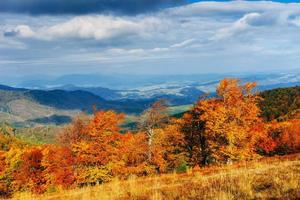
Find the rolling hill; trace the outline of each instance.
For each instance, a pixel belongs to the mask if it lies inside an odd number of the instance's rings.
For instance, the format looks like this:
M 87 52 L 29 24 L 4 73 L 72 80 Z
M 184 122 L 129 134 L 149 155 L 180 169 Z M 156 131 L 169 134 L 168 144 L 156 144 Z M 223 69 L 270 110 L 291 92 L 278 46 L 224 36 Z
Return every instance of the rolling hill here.
M 17 88 L 4 85 L 0 85 L 0 120 L 9 122 L 19 126 L 30 126 L 38 124 L 61 124 L 70 122 L 72 117 L 82 111 L 92 113 L 94 105 L 99 109 L 112 109 L 118 112 L 123 112 L 130 115 L 135 115 L 140 113 L 153 103 L 155 100 L 163 98 L 169 100 L 170 106 L 174 106 L 175 110 L 183 105 L 192 105 L 201 95 L 206 94 L 197 87 L 192 84 L 185 86 L 174 84 L 160 84 L 158 85 L 153 85 L 136 89 L 124 90 L 117 90 L 100 87 L 80 87 L 72 85 L 68 85 L 52 89 L 43 90 L 39 89 L 31 89 Z M 299 97 L 300 95 L 299 86 L 287 88 L 281 88 L 264 91 L 260 94 L 265 100 L 260 104 L 265 119 L 277 118 L 284 115 L 288 116 L 299 115 Z M 172 113 L 176 116 L 181 116 L 185 109 L 189 106 L 185 106 L 180 109 L 180 112 Z M 203 83 L 201 87 L 211 87 L 216 83 L 213 81 L 211 82 Z M 213 96 L 214 92 L 209 95 Z M 258 90 L 261 90 L 261 86 Z M 273 113 L 271 117 L 270 113 Z
M 145 108 L 151 104 L 152 100 L 127 100 L 109 101 L 91 93 L 86 91 L 72 91 L 56 90 L 46 91 L 40 90 L 18 89 L 7 87 L 3 90 L 0 89 L 0 121 L 8 121 L 19 126 L 49 123 L 59 124 L 69 122 L 73 116 L 82 111 L 88 112 L 92 112 L 93 106 L 95 106 L 99 109 L 112 109 L 118 112 L 133 113 L 137 113 L 142 112 Z

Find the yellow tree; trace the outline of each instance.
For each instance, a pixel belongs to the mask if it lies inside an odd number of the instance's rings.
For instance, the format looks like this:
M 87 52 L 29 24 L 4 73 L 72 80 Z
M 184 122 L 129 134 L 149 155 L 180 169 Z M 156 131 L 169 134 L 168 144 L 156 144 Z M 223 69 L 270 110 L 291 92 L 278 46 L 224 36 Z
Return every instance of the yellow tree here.
M 158 172 L 164 172 L 171 171 L 175 169 L 185 162 L 185 156 L 186 156 L 184 147 L 185 143 L 184 136 L 180 129 L 180 127 L 177 120 L 171 120 L 171 122 L 162 128 L 154 130 L 155 134 L 154 135 L 152 147 L 151 151 L 152 157 L 150 164 L 152 164 Z
M 123 178 L 126 178 L 132 174 L 139 175 L 139 176 L 148 174 L 151 172 L 151 168 L 148 166 L 147 157 L 147 139 L 145 134 L 143 133 L 131 133 L 129 132 L 122 135 L 120 144 L 118 148 L 118 154 L 119 158 L 117 163 L 117 167 L 115 168 L 114 173 Z
M 67 147 L 56 145 L 46 145 L 43 150 L 43 158 L 41 162 L 43 167 L 44 167 L 44 171 L 43 172 L 46 178 L 47 184 L 47 185 L 56 187 L 58 186 L 63 188 L 66 189 L 72 186 L 75 181 L 74 169 L 75 159 L 70 149 Z
M 79 184 L 92 183 L 102 182 L 107 180 L 111 177 L 112 173 L 112 169 L 114 164 L 118 159 L 118 148 L 120 141 L 119 125 L 122 121 L 125 115 L 121 114 L 117 114 L 112 111 L 95 111 L 93 117 L 88 121 L 87 125 L 82 129 L 80 125 L 80 137 L 75 137 L 77 138 L 73 144 L 71 144 L 71 148 L 74 153 L 76 158 L 77 170 L 77 180 Z
M 155 136 L 155 132 L 154 130 L 159 128 L 163 128 L 165 124 L 169 121 L 168 110 L 166 102 L 166 100 L 160 100 L 153 103 L 153 104 L 150 108 L 144 111 L 140 117 L 139 126 L 140 130 L 145 132 L 147 136 L 148 144 L 148 156 L 149 162 L 152 158 L 152 152 L 153 140 Z
M 229 162 L 233 160 L 245 159 L 251 157 L 254 153 L 256 140 L 261 130 L 261 125 L 262 121 L 259 117 L 260 111 L 256 104 L 257 104 L 258 96 L 251 91 L 257 85 L 253 83 L 240 84 L 240 81 L 236 79 L 223 79 L 220 83 L 217 89 L 217 97 L 212 99 L 198 101 L 193 109 L 183 117 L 183 130 L 186 134 L 186 138 L 188 142 L 188 148 L 190 153 L 195 155 L 190 156 L 193 164 L 205 165 L 209 162 L 219 161 L 224 162 Z

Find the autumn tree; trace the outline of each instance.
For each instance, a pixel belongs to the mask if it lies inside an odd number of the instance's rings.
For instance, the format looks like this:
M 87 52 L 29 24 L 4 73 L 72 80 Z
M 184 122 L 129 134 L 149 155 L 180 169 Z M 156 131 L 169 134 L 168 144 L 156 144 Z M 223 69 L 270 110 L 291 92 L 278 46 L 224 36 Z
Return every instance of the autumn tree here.
M 121 114 L 117 114 L 112 111 L 95 111 L 93 117 L 89 120 L 87 124 L 82 131 L 78 141 L 72 143 L 71 148 L 76 157 L 77 175 L 78 175 L 77 180 L 79 184 L 92 183 L 96 183 L 105 181 L 109 179 L 111 175 L 114 162 L 118 158 L 117 151 L 118 146 L 120 138 L 119 125 L 122 121 L 125 115 Z
M 208 120 L 205 125 L 206 130 L 211 138 L 212 153 L 215 159 L 223 159 L 223 161 L 244 159 L 252 156 L 255 150 L 254 146 L 260 131 L 257 127 L 263 122 L 259 117 L 260 111 L 257 105 L 258 99 L 257 94 L 253 93 L 252 90 L 256 85 L 255 83 L 245 83 L 244 85 L 240 85 L 239 80 L 233 79 L 226 79 L 221 81 L 219 87 L 217 88 L 217 92 L 219 99 L 216 99 L 212 107 L 208 107 L 205 109 L 209 112 L 204 112 L 203 119 Z
M 32 192 L 37 193 L 43 193 L 47 188 L 47 181 L 45 176 L 44 175 L 44 168 L 42 165 L 43 154 L 42 153 L 42 149 L 38 147 L 36 147 L 32 148 L 26 149 L 21 157 L 22 162 L 20 164 L 14 172 L 13 174 L 14 178 L 13 184 L 15 189 L 19 190 L 24 189 L 30 189 Z
M 119 158 L 117 164 L 117 168 L 115 168 L 115 173 L 117 176 L 121 176 L 122 178 L 127 177 L 134 174 L 139 176 L 146 175 L 150 173 L 151 173 L 151 169 L 148 164 L 147 159 L 147 139 L 145 134 L 143 133 L 126 133 L 121 136 L 120 144 L 118 150 L 118 154 Z
M 7 167 L 6 160 L 6 156 L 4 151 L 0 151 L 0 198 L 1 196 L 4 197 L 2 196 L 6 197 L 9 196 L 10 193 L 9 188 L 9 184 L 7 183 L 6 174 L 7 173 L 5 173 L 8 166 Z
M 289 121 L 279 122 L 275 121 L 271 122 L 265 124 L 265 130 L 259 139 L 258 144 L 257 142 L 258 152 L 261 153 L 262 155 L 266 155 L 271 156 L 276 154 L 281 155 L 292 153 L 296 153 L 300 151 L 300 120 L 296 120 L 294 119 Z
M 188 142 L 187 148 L 192 155 L 190 155 L 191 161 L 193 165 L 197 164 L 204 165 L 210 162 L 214 162 L 218 161 L 225 162 L 248 158 L 254 154 L 256 140 L 260 130 L 256 127 L 263 122 L 259 117 L 260 111 L 256 104 L 258 98 L 256 94 L 252 93 L 252 89 L 256 86 L 255 83 L 240 84 L 239 80 L 235 79 L 223 79 L 220 83 L 217 89 L 217 97 L 210 99 L 197 102 L 193 109 L 183 117 L 183 130 L 186 134 L 186 138 Z
M 74 168 L 75 164 L 75 158 L 73 154 L 69 148 L 64 146 L 52 145 L 47 145 L 43 150 L 43 154 L 42 165 L 44 169 L 43 173 L 46 178 L 47 182 L 47 185 L 56 187 L 59 186 L 63 188 L 64 189 L 70 188 L 74 184 L 76 179 L 75 174 Z
M 210 151 L 208 147 L 208 141 L 207 134 L 205 131 L 205 121 L 200 118 L 206 110 L 202 109 L 202 105 L 201 105 L 203 101 L 200 101 L 195 104 L 193 108 L 183 116 L 180 122 L 182 131 L 184 134 L 186 143 L 186 147 L 188 154 L 190 164 L 194 166 L 197 165 L 205 165 L 208 163 L 208 159 L 211 152 Z
M 154 129 L 161 128 L 169 121 L 167 104 L 166 100 L 161 100 L 157 101 L 148 109 L 144 111 L 140 117 L 139 126 L 140 130 L 145 132 L 147 136 L 148 144 L 148 159 L 151 160 L 152 156 L 152 149 L 151 151 L 154 135 L 155 137 L 155 133 Z
M 171 171 L 175 169 L 185 162 L 185 157 L 186 155 L 184 145 L 185 147 L 185 143 L 184 136 L 177 121 L 178 120 L 172 120 L 162 128 L 154 129 L 154 135 L 153 142 L 151 150 L 152 158 L 150 162 L 155 168 L 158 173 L 166 172 Z
M 86 128 L 89 122 L 90 118 L 89 116 L 84 113 L 81 113 L 73 118 L 72 122 L 64 127 L 60 133 L 58 134 L 57 141 L 60 144 L 64 146 L 69 146 L 69 147 L 74 143 L 79 142 L 85 135 Z

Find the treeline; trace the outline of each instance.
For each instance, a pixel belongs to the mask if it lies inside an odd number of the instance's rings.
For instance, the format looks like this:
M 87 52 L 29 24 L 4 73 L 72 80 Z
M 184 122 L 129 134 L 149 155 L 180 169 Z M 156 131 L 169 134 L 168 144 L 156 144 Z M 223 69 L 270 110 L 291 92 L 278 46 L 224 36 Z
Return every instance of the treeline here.
M 93 117 L 83 114 L 76 117 L 71 124 L 67 125 L 59 135 L 56 144 L 42 145 L 30 145 L 6 134 L 0 134 L 0 196 L 7 197 L 18 191 L 30 191 L 38 194 L 45 192 L 97 184 L 109 181 L 115 177 L 125 179 L 132 175 L 143 176 L 160 173 L 173 172 L 184 172 L 189 167 L 200 167 L 213 164 L 229 164 L 237 161 L 254 159 L 260 156 L 271 156 L 277 154 L 288 154 L 300 151 L 300 120 L 292 117 L 285 120 L 266 120 L 258 105 L 261 100 L 260 96 L 252 92 L 256 84 L 252 83 L 241 84 L 237 79 L 226 79 L 221 81 L 217 89 L 217 97 L 208 99 L 204 98 L 200 100 L 182 117 L 178 119 L 169 118 L 166 102 L 162 100 L 155 103 L 141 115 L 137 131 L 133 133 L 129 132 L 121 134 L 120 125 L 124 118 L 124 114 L 118 114 L 113 111 L 94 111 Z

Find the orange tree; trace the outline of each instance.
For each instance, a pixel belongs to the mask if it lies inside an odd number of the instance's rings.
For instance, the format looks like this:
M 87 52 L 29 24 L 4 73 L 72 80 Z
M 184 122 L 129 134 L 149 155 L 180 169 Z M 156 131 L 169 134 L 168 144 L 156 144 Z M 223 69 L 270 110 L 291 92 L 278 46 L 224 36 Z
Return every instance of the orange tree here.
M 75 158 L 71 151 L 68 147 L 55 145 L 47 145 L 43 150 L 43 154 L 42 165 L 44 169 L 43 173 L 46 178 L 48 187 L 49 186 L 55 187 L 59 186 L 65 189 L 69 188 L 74 185 L 76 179 L 75 176 L 74 170 L 75 162 Z
M 182 118 L 182 129 L 185 135 L 191 165 L 204 165 L 210 162 L 230 162 L 234 160 L 246 159 L 255 154 L 255 145 L 260 132 L 262 121 L 259 117 L 260 111 L 257 105 L 258 96 L 252 93 L 252 89 L 257 85 L 253 83 L 240 84 L 239 80 L 235 79 L 223 79 L 217 88 L 217 97 L 211 99 L 198 101 L 190 111 Z
M 79 126 L 80 130 L 79 132 L 80 136 L 75 136 L 76 140 L 69 145 L 76 158 L 76 175 L 77 183 L 81 185 L 89 183 L 93 184 L 109 180 L 113 174 L 112 175 L 112 171 L 118 158 L 118 147 L 120 140 L 121 135 L 119 132 L 119 125 L 122 121 L 125 115 L 121 114 L 117 114 L 112 111 L 95 111 L 93 116 L 90 120 L 89 118 L 86 126 Z M 76 129 L 73 133 L 78 134 Z
M 296 153 L 300 151 L 300 120 L 294 119 L 290 120 L 281 122 L 274 121 L 266 124 L 265 126 L 266 130 L 262 136 L 259 140 L 258 145 L 257 143 L 258 151 L 263 155 L 267 155 L 271 156 L 276 154 L 281 155 L 292 153 Z
M 168 124 L 162 128 L 154 130 L 155 134 L 153 140 L 153 145 L 151 150 L 152 158 L 148 163 L 155 168 L 157 172 L 169 172 L 177 168 L 182 164 L 185 163 L 186 158 L 185 147 L 184 149 L 185 143 L 184 136 L 180 129 L 180 127 L 177 120 L 171 120 L 169 124 Z
M 116 166 L 117 166 L 114 170 L 114 174 L 116 174 L 120 177 L 122 178 L 126 178 L 129 176 L 134 174 L 140 176 L 149 174 L 151 171 L 151 169 L 148 164 L 147 159 L 147 146 L 148 148 L 146 135 L 143 133 L 127 133 L 123 135 L 122 135 L 118 149 L 118 154 L 119 158 Z
M 42 152 L 42 148 L 38 147 L 32 147 L 34 148 L 29 148 L 24 150 L 22 155 L 21 157 L 21 161 L 19 165 L 16 170 L 14 170 L 13 174 L 14 178 L 13 182 L 13 186 L 15 190 L 23 190 L 30 189 L 32 192 L 37 193 L 43 193 L 47 188 L 47 181 L 44 172 L 44 168 L 42 165 L 42 160 L 43 156 Z

